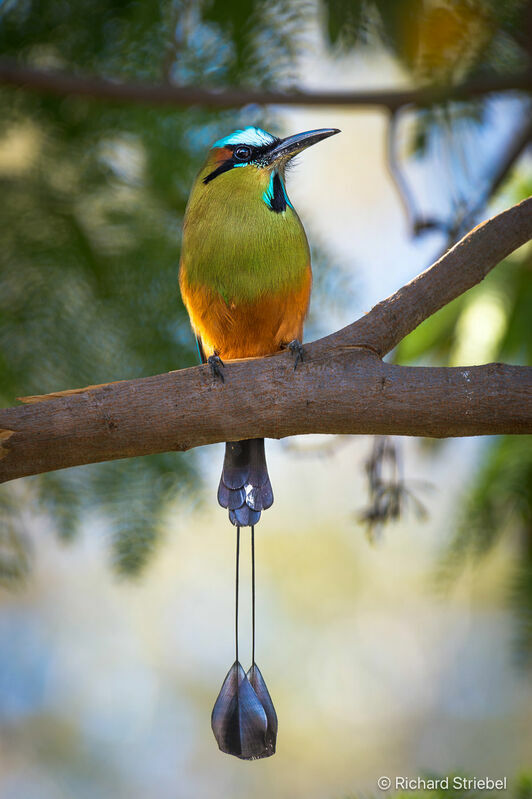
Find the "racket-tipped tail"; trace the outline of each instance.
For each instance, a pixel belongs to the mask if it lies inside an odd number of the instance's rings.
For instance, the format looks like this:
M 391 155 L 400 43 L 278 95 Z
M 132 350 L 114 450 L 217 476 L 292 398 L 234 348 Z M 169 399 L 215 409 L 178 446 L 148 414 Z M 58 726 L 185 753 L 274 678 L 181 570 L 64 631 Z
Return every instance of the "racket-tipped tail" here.
M 232 524 L 244 527 L 254 525 L 259 521 L 262 511 L 268 509 L 273 503 L 274 498 L 266 464 L 264 439 L 250 439 L 236 442 L 227 442 L 223 467 L 218 492 L 218 501 L 221 506 L 227 508 L 229 512 L 229 518 Z

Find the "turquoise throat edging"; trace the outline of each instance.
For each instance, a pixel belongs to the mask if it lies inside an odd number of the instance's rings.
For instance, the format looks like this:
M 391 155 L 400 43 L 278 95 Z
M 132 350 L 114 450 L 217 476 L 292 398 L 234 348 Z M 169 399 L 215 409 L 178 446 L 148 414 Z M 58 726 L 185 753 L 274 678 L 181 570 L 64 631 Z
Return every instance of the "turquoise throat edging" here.
M 274 180 L 276 176 L 278 177 L 282 190 L 286 204 L 293 209 L 293 207 L 287 195 L 283 180 L 276 169 L 271 171 L 268 187 L 263 194 L 263 199 L 266 205 L 273 211 L 274 191 Z

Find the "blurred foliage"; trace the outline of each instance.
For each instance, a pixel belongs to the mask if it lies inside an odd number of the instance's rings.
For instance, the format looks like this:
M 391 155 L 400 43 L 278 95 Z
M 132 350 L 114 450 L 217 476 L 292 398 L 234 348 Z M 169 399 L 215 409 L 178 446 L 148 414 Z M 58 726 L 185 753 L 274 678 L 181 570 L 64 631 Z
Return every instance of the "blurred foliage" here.
M 237 113 L 194 110 L 176 112 L 105 105 L 74 97 L 59 99 L 4 88 L 0 93 L 0 172 L 2 248 L 0 255 L 0 402 L 8 406 L 18 396 L 158 373 L 190 365 L 196 358 L 187 318 L 179 297 L 177 278 L 181 224 L 190 185 L 211 141 L 239 124 Z M 215 85 L 238 80 L 242 75 L 259 86 L 286 79 L 299 42 L 291 4 L 271 3 L 259 26 L 250 3 L 204 3 L 202 18 L 198 4 L 190 2 L 141 3 L 103 0 L 71 2 L 5 2 L 0 8 L 0 51 L 27 63 L 113 77 L 159 80 L 166 78 Z M 120 570 L 138 572 L 155 543 L 159 518 L 168 497 L 184 496 L 195 480 L 193 458 L 171 454 L 80 468 L 31 478 L 31 499 L 48 511 L 60 535 L 69 539 L 87 513 L 103 513 L 115 529 L 115 559 Z M 5 550 L 13 547 L 17 501 L 12 487 L 2 488 L 4 522 L 0 547 L 3 578 L 26 569 L 26 559 Z
M 518 364 L 531 364 L 532 357 L 532 247 L 528 244 L 497 266 L 484 281 L 439 311 L 403 340 L 396 350 L 395 359 L 402 363 L 465 366 L 495 361 Z M 490 551 L 504 534 L 516 539 L 519 555 L 511 598 L 522 623 L 520 629 L 520 653 L 532 653 L 532 441 L 530 436 L 508 436 L 494 438 L 486 442 L 478 474 L 474 475 L 458 514 L 456 530 L 445 557 L 445 565 L 452 575 L 467 563 L 470 557 L 479 557 Z M 511 199 L 515 200 L 532 193 L 532 185 L 518 180 L 511 182 Z
M 532 70 L 532 1 L 521 0 L 390 0 L 323 0 L 327 39 L 333 52 L 344 53 L 354 47 L 385 48 L 415 85 L 445 85 L 497 75 L 523 72 Z M 475 217 L 489 198 L 490 177 L 497 172 L 497 164 L 489 165 L 478 175 L 472 170 L 467 145 L 472 140 L 472 159 L 476 168 L 482 162 L 478 144 L 491 107 L 489 97 L 478 97 L 458 102 L 451 100 L 419 109 L 403 108 L 395 113 L 404 122 L 405 144 L 403 148 L 411 157 L 428 158 L 436 153 L 443 169 L 433 178 L 440 184 L 449 183 L 447 202 L 450 206 L 447 218 L 434 219 L 430 211 L 409 207 L 412 231 L 418 235 L 432 229 L 443 229 L 457 239 L 473 226 Z M 523 109 L 523 125 L 527 125 L 532 108 L 526 100 Z M 407 181 L 396 176 L 401 171 L 399 163 L 393 164 L 396 180 L 404 185 Z M 405 196 L 406 204 L 414 206 L 413 197 Z
M 3 246 L 0 255 L 0 403 L 10 405 L 15 397 L 167 371 L 194 363 L 195 355 L 187 320 L 177 289 L 180 229 L 188 192 L 206 147 L 216 138 L 241 124 L 272 122 L 260 108 L 223 112 L 194 109 L 175 111 L 96 103 L 80 97 L 57 98 L 13 89 L 0 90 L 0 222 Z M 532 4 L 523 0 L 500 3 L 487 0 L 324 0 L 316 5 L 308 0 L 165 0 L 160 3 L 141 3 L 128 0 L 7 0 L 0 7 L 0 49 L 3 55 L 30 65 L 121 79 L 165 81 L 216 87 L 225 85 L 288 86 L 296 80 L 298 54 L 307 47 L 317 11 L 325 40 L 338 52 L 360 46 L 387 49 L 417 82 L 458 80 L 495 71 L 518 70 L 530 65 Z M 166 500 L 186 496 L 197 483 L 193 456 L 168 455 L 84 467 L 28 479 L 24 503 L 45 509 L 62 537 L 70 538 L 87 514 L 103 514 L 115 529 L 115 557 L 119 570 L 137 573 L 155 544 Z M 18 493 L 9 486 L 2 489 L 3 538 L 0 544 L 0 558 L 8 573 L 27 570 L 28 552 L 12 549 L 20 528 Z M 453 105 L 453 115 L 421 110 L 412 136 L 417 153 L 426 149 L 430 129 L 455 126 L 460 113 L 482 120 L 483 101 Z M 401 353 L 404 360 L 443 347 L 458 324 L 462 299 L 435 320 L 447 333 L 431 332 L 434 348 L 407 339 Z M 505 336 L 519 342 L 528 306 L 516 281 L 504 302 L 513 302 Z
M 530 324 L 532 301 L 532 248 L 527 246 L 504 261 L 488 274 L 484 281 L 450 303 L 428 319 L 398 345 L 395 352 L 395 359 L 402 363 L 421 363 L 433 365 L 465 366 L 493 361 L 501 361 L 518 364 L 526 364 L 532 360 L 532 332 Z
M 30 548 L 29 541 L 26 535 L 22 518 L 22 504 L 14 492 L 6 491 L 0 491 L 0 585 L 11 586 L 21 581 L 28 573 L 30 561 Z
M 456 576 L 471 559 L 483 557 L 506 535 L 514 544 L 517 555 L 513 576 L 508 592 L 508 599 L 513 608 L 518 625 L 516 647 L 517 656 L 524 663 L 532 658 L 532 436 L 506 436 L 496 438 L 484 451 L 479 473 L 475 475 L 457 515 L 457 526 L 443 558 L 442 572 L 447 578 Z
M 373 47 L 377 44 L 387 48 L 401 64 L 419 80 L 434 82 L 456 81 L 491 71 L 515 71 L 529 67 L 532 50 L 530 34 L 532 23 L 532 10 L 528 0 L 507 0 L 503 3 L 492 0 L 324 0 L 328 40 L 332 46 L 344 51 L 360 44 Z
M 528 0 L 512 0 L 503 4 L 492 0 L 408 0 L 397 2 L 393 0 L 330 0 L 324 3 L 329 44 L 341 52 L 358 45 L 386 48 L 417 83 L 439 84 L 529 69 L 532 64 L 532 3 Z M 498 266 L 483 283 L 446 306 L 400 343 L 394 355 L 397 362 L 438 365 L 467 365 L 494 360 L 522 364 L 532 361 L 532 250 L 527 247 Z M 507 437 L 487 445 L 479 472 L 472 479 L 446 559 L 454 574 L 465 561 L 466 554 L 479 556 L 490 549 L 503 533 L 518 537 L 521 555 L 511 595 L 521 620 L 521 652 L 532 652 L 532 449 L 529 438 Z M 461 103 L 451 102 L 416 111 L 410 122 L 408 152 L 416 158 L 425 157 L 432 147 L 443 140 L 450 154 L 453 187 L 457 195 L 451 202 L 448 217 L 440 226 L 449 233 L 449 246 L 475 222 L 475 216 L 489 200 L 489 171 L 480 186 L 469 175 L 464 142 L 473 129 L 475 142 L 485 122 L 489 103 L 485 98 Z M 373 457 L 367 462 L 371 503 L 363 518 L 371 526 L 399 515 L 402 479 L 374 480 Z M 532 194 L 532 184 L 513 174 L 509 202 L 516 202 Z M 528 125 L 530 108 L 526 100 L 520 124 Z M 498 158 L 504 160 L 504 146 Z M 497 161 L 491 167 L 496 174 Z

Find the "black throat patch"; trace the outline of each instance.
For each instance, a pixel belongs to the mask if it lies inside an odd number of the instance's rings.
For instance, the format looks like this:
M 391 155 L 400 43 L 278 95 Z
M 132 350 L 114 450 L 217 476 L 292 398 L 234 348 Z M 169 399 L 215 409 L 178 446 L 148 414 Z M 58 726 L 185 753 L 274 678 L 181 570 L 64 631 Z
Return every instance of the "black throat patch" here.
M 273 191 L 268 204 L 271 210 L 277 213 L 280 213 L 285 211 L 287 207 L 286 195 L 280 178 L 277 172 L 274 173 L 272 184 Z

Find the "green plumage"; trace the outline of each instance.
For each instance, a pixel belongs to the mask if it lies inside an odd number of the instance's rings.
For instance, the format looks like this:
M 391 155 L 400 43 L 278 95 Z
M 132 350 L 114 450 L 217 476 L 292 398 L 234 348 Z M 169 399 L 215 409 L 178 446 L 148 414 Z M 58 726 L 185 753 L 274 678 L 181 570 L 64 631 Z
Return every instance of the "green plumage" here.
M 193 187 L 185 215 L 180 273 L 181 294 L 190 316 L 201 359 L 210 363 L 212 378 L 224 380 L 224 361 L 273 354 L 286 347 L 296 354 L 294 368 L 302 357 L 303 325 L 309 303 L 312 278 L 309 248 L 304 229 L 286 194 L 284 183 L 285 165 L 301 150 L 339 131 L 332 129 L 311 130 L 281 140 L 260 128 L 248 127 L 216 141 Z M 264 438 L 227 442 L 217 498 L 220 505 L 227 509 L 230 522 L 237 527 L 236 658 L 223 684 L 211 716 L 211 727 L 222 752 L 247 760 L 272 756 L 276 748 L 277 716 L 268 690 L 255 661 L 254 529 L 264 511 L 272 506 L 274 498 L 266 462 Z M 251 526 L 253 602 L 252 667 L 245 674 L 238 658 L 238 582 L 240 530 Z
M 185 215 L 180 273 L 180 287 L 202 355 L 210 364 L 213 376 L 223 378 L 223 361 L 271 355 L 288 346 L 302 360 L 303 323 L 308 309 L 312 280 L 309 247 L 303 227 L 286 194 L 284 183 L 285 166 L 292 158 L 307 147 L 337 132 L 335 128 L 315 130 L 280 139 L 259 128 L 247 127 L 215 142 L 194 184 Z M 238 526 L 254 526 L 273 501 L 273 493 L 267 470 L 263 439 L 228 442 L 218 493 L 219 504 L 228 509 L 230 522 Z
M 221 295 L 225 301 L 243 302 L 256 300 L 265 295 L 277 294 L 300 284 L 310 261 L 310 254 L 306 236 L 297 213 L 288 205 L 282 213 L 273 212 L 262 198 L 268 187 L 269 173 L 252 165 L 232 169 L 205 185 L 202 180 L 214 169 L 210 158 L 195 182 L 186 211 L 183 236 L 183 259 L 186 263 L 188 280 L 191 285 L 200 284 Z

